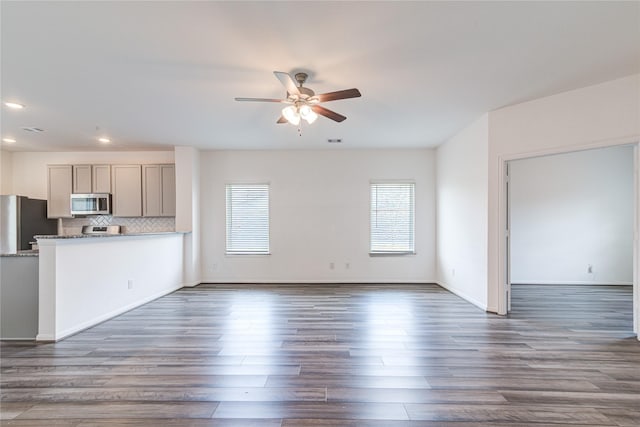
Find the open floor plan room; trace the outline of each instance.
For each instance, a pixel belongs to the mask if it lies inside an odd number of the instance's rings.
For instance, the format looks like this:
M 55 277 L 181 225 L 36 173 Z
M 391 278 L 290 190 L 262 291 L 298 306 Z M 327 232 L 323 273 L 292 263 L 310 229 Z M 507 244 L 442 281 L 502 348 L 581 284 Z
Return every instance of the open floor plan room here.
M 0 425 L 30 427 L 325 427 L 640 426 L 640 1 L 211 1 L 0 1 L 0 376 Z
M 514 286 L 513 311 L 507 318 L 486 313 L 436 285 L 297 285 L 293 284 L 227 285 L 204 284 L 194 288 L 184 288 L 57 343 L 2 342 L 2 425 L 13 426 L 316 426 L 420 426 L 424 425 L 471 426 L 524 425 L 637 426 L 640 422 L 640 349 L 632 330 L 631 286 Z M 544 309 L 548 301 L 557 301 L 556 309 Z

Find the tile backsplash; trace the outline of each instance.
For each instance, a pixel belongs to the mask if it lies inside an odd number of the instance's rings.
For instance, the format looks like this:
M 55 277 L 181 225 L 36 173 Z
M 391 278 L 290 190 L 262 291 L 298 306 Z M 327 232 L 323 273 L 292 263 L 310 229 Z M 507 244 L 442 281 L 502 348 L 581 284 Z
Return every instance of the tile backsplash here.
M 64 235 L 74 235 L 81 234 L 82 227 L 86 225 L 94 225 L 98 226 L 109 225 L 120 225 L 124 228 L 123 232 L 127 233 L 168 232 L 175 231 L 175 217 L 114 217 L 110 215 L 99 215 L 97 216 L 89 216 L 82 218 L 63 218 L 61 221 L 61 229 L 59 229 L 59 234 Z

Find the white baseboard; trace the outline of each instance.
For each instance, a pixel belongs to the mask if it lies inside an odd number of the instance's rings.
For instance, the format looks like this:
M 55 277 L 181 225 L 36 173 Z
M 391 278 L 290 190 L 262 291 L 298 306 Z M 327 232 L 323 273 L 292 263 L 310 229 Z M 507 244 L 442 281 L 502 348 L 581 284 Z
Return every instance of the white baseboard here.
M 487 305 L 471 297 L 464 292 L 441 281 L 435 282 L 440 286 L 452 293 L 472 304 L 484 311 L 488 311 Z
M 55 337 L 53 335 L 49 334 L 37 334 L 35 340 L 37 341 L 41 341 L 50 342 L 55 341 Z
M 190 282 L 184 283 L 183 282 L 182 287 L 195 287 L 204 282 L 196 281 L 194 282 Z
M 361 279 L 354 278 L 344 279 L 299 279 L 295 280 L 289 279 L 280 280 L 272 279 L 257 279 L 245 280 L 231 279 L 225 280 L 218 277 L 216 278 L 202 279 L 200 283 L 219 284 L 438 284 L 435 280 L 414 279 L 402 280 L 372 280 L 367 278 Z
M 56 331 L 55 336 L 38 334 L 36 337 L 36 341 L 58 341 L 110 319 L 159 298 L 182 288 L 182 284 L 159 292 L 146 297 L 112 311 L 96 317 L 67 329 L 60 331 Z
M 616 286 L 625 285 L 633 285 L 633 282 L 619 281 L 608 282 L 588 281 L 547 281 L 532 280 L 528 281 L 524 281 L 512 282 L 512 285 L 600 285 L 598 286 L 607 285 L 612 285 Z

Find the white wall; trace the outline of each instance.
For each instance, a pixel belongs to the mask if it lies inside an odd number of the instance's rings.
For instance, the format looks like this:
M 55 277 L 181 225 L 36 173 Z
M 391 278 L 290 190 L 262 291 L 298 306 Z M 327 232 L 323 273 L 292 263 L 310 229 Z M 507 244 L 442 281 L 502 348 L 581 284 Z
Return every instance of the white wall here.
M 217 151 L 201 152 L 201 175 L 202 271 L 203 281 L 215 282 L 435 282 L 435 187 L 434 150 L 298 151 Z M 415 179 L 416 186 L 416 256 L 369 257 L 369 184 L 371 179 Z M 271 256 L 225 256 L 225 184 L 238 182 L 270 182 Z M 330 269 L 330 263 L 334 263 L 335 269 Z
M 485 114 L 445 143 L 438 147 L 436 160 L 437 168 L 436 189 L 437 205 L 437 277 L 440 285 L 459 295 L 483 309 L 487 308 L 487 193 L 488 115 Z
M 32 198 L 47 199 L 47 164 L 54 164 L 141 164 L 174 163 L 174 151 L 146 151 L 144 152 L 14 152 L 12 156 L 12 194 L 24 195 Z
M 13 166 L 12 161 L 13 157 L 13 153 L 5 150 L 0 150 L 0 194 L 5 195 L 12 194 L 13 182 Z
M 504 108 L 489 113 L 489 177 L 488 200 L 489 206 L 488 237 L 488 310 L 506 313 L 506 301 L 502 296 L 501 288 L 505 282 L 504 275 L 506 251 L 504 237 L 504 230 L 506 226 L 506 202 L 504 198 L 504 161 L 541 155 L 638 142 L 640 135 L 640 74 L 634 75 Z
M 633 146 L 619 146 L 513 161 L 509 164 L 511 228 L 511 283 L 562 284 L 632 284 L 633 271 Z M 588 265 L 592 265 L 592 273 L 588 273 Z
M 195 286 L 201 282 L 201 254 L 200 247 L 201 243 L 200 228 L 200 162 L 199 151 L 192 147 L 175 147 L 176 189 L 176 231 L 185 232 L 184 259 L 184 280 L 185 286 Z

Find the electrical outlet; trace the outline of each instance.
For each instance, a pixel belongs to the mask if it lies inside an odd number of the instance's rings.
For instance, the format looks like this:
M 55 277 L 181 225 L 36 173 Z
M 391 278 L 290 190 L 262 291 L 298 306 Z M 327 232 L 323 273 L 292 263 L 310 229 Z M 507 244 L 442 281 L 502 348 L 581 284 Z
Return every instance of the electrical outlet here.
M 218 266 L 215 262 L 211 267 L 212 271 L 217 271 L 218 267 Z
M 329 267 L 332 271 L 335 267 L 335 263 L 334 262 L 331 262 L 329 263 Z
M 133 280 L 131 279 L 129 279 L 127 284 L 128 288 L 128 289 L 132 289 L 133 287 Z
M 345 269 L 348 269 L 346 270 L 350 269 L 350 263 L 348 262 L 346 263 L 345 264 Z
M 593 272 L 593 266 L 590 264 L 589 264 L 587 269 L 587 273 L 590 274 L 594 273 Z

